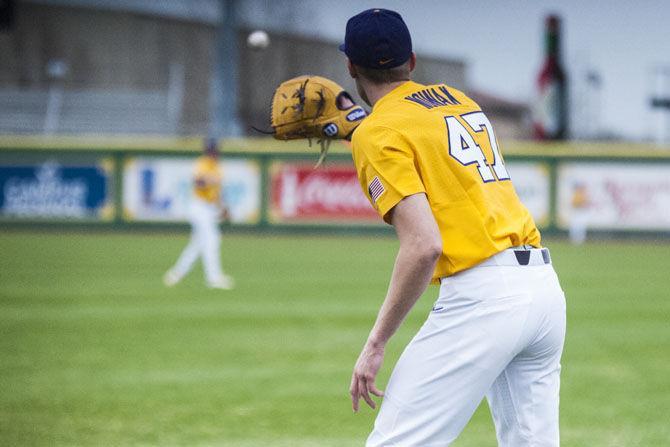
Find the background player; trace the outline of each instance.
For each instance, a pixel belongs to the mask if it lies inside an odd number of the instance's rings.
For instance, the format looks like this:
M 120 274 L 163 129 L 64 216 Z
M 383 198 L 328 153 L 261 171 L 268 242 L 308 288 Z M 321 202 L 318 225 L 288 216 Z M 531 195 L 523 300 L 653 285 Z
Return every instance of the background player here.
M 427 321 L 406 348 L 393 371 L 368 446 L 446 446 L 456 439 L 485 395 L 489 401 L 500 446 L 559 446 L 558 405 L 560 360 L 565 332 L 565 301 L 547 250 L 540 248 L 540 235 L 529 213 L 517 197 L 498 147 L 490 122 L 474 101 L 455 89 L 442 84 L 427 86 L 409 81 L 416 62 L 408 29 L 398 13 L 374 8 L 349 19 L 343 49 L 348 58 L 348 68 L 361 96 L 374 110 L 353 133 L 353 157 L 363 190 L 384 220 L 395 227 L 400 244 L 388 291 L 370 335 L 355 365 L 350 389 L 354 411 L 358 410 L 360 397 L 375 408 L 371 395 L 382 396 L 374 381 L 383 360 L 385 346 L 430 281 L 440 285 L 439 297 Z
M 196 160 L 193 187 L 193 198 L 190 208 L 191 238 L 188 244 L 181 254 L 176 263 L 164 276 L 164 283 L 168 286 L 172 286 L 178 283 L 191 269 L 198 258 L 202 257 L 205 276 L 208 287 L 220 289 L 232 289 L 234 285 L 233 278 L 223 273 L 220 263 L 220 234 L 218 224 L 220 220 L 228 218 L 228 210 L 223 202 L 221 193 L 222 173 L 219 164 L 219 155 L 216 140 L 209 140 L 204 150 L 204 154 Z
M 587 233 L 590 201 L 587 186 L 583 183 L 579 182 L 573 185 L 571 200 L 571 204 L 569 220 L 569 240 L 575 245 L 581 245 L 586 241 Z

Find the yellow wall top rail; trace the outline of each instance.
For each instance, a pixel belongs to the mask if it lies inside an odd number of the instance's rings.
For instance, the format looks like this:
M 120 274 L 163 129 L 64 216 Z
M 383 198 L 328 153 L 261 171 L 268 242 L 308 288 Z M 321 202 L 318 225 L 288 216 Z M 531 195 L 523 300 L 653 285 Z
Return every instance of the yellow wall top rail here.
M 159 153 L 182 152 L 198 152 L 203 148 L 204 136 L 173 137 L 142 135 L 84 136 L 0 135 L 0 151 L 36 151 L 51 150 L 119 152 L 155 152 Z M 642 143 L 574 141 L 563 142 L 503 141 L 501 145 L 504 155 L 536 157 L 555 157 L 559 158 L 588 157 L 609 159 L 624 158 L 659 159 L 670 159 L 670 146 L 663 147 Z M 317 154 L 319 150 L 316 140 L 312 142 L 312 148 L 305 140 L 278 141 L 268 137 L 250 137 L 246 138 L 224 139 L 219 141 L 219 148 L 225 153 L 269 154 L 278 153 L 303 154 Z M 335 141 L 329 150 L 333 153 L 348 154 L 350 150 L 347 143 Z

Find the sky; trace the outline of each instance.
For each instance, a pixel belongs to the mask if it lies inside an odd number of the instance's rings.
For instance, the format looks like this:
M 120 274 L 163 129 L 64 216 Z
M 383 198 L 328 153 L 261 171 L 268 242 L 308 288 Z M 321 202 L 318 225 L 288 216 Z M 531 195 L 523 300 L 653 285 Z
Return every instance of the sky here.
M 466 60 L 469 87 L 508 99 L 530 103 L 535 96 L 535 80 L 543 62 L 544 18 L 548 13 L 557 13 L 563 18 L 563 62 L 570 80 L 571 127 L 576 134 L 587 136 L 599 132 L 635 140 L 652 139 L 663 123 L 660 112 L 653 112 L 649 105 L 651 95 L 663 91 L 670 97 L 670 0 L 639 0 L 635 2 L 618 0 L 473 0 L 469 1 L 435 0 L 379 0 L 274 0 L 244 0 L 242 4 L 242 18 L 250 26 L 271 31 L 288 30 L 300 34 L 341 42 L 348 17 L 365 9 L 376 7 L 393 9 L 401 13 L 410 28 L 416 53 Z M 585 80 L 589 71 L 597 71 L 602 81 L 599 88 L 589 87 Z M 655 75 L 660 67 L 665 67 L 666 75 Z M 664 79 L 665 86 L 658 87 L 659 79 Z

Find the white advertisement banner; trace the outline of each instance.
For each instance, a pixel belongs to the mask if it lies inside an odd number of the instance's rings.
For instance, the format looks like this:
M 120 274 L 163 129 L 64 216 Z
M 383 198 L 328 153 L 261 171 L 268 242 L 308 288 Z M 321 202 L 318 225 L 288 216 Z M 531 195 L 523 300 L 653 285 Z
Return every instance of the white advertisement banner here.
M 662 163 L 653 164 L 647 163 L 566 163 L 559 166 L 558 177 L 558 226 L 565 229 L 569 227 L 571 219 L 581 219 L 588 228 L 601 229 L 650 230 L 670 230 L 670 164 Z
M 518 162 L 506 162 L 506 166 L 508 170 L 518 196 L 527 208 L 533 217 L 537 225 L 541 227 L 546 226 L 549 222 L 550 192 L 550 182 L 549 169 L 544 163 L 532 162 Z
M 128 159 L 123 171 L 123 198 L 124 216 L 125 220 L 184 222 L 188 220 L 189 205 L 193 197 L 193 178 L 195 158 L 153 157 L 139 157 Z M 260 218 L 261 186 L 260 166 L 253 160 L 231 158 L 220 161 L 223 172 L 223 198 L 230 211 L 230 218 L 232 223 L 257 224 Z

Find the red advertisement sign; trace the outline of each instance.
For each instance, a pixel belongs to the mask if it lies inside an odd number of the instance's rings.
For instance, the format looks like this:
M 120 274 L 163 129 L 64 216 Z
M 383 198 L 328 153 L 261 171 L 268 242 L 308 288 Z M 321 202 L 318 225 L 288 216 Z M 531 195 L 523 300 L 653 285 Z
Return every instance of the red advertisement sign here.
M 311 164 L 297 163 L 276 163 L 272 166 L 270 183 L 271 209 L 271 220 L 281 222 L 338 223 L 383 223 L 361 189 L 354 167 L 346 164 L 334 164 L 316 169 Z

